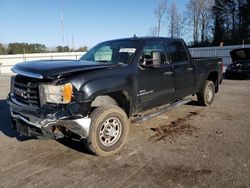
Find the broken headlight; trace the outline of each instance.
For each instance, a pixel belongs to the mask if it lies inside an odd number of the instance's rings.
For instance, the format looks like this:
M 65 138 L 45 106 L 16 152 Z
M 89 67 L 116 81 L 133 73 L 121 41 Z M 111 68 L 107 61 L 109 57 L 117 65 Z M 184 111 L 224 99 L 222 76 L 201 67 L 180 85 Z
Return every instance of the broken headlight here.
M 51 103 L 64 104 L 70 103 L 72 99 L 73 89 L 73 87 L 71 83 L 67 83 L 67 84 L 55 86 L 56 85 L 43 85 L 43 89 L 45 98 L 45 102 Z

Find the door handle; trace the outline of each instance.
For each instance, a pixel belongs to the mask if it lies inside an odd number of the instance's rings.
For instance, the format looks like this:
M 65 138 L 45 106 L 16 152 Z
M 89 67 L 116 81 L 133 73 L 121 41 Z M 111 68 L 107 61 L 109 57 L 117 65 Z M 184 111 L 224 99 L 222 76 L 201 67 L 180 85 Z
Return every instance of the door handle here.
M 189 67 L 185 70 L 191 71 L 195 68 L 192 67 Z
M 173 73 L 173 71 L 168 71 L 163 73 L 165 74 L 163 75 L 172 75 Z

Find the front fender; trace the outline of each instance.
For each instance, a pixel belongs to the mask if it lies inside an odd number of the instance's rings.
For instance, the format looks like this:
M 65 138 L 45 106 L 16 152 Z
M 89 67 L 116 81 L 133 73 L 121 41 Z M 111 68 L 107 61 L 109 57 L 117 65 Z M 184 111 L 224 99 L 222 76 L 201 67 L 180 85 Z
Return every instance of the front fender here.
M 95 80 L 88 82 L 82 86 L 80 87 L 79 92 L 81 92 L 83 94 L 83 98 L 86 100 L 90 101 L 94 100 L 97 96 L 113 92 L 118 91 L 128 91 L 129 94 L 130 92 L 129 84 L 131 83 L 131 82 L 129 78 L 123 77 L 119 77 L 115 76 L 113 77 L 108 77 Z

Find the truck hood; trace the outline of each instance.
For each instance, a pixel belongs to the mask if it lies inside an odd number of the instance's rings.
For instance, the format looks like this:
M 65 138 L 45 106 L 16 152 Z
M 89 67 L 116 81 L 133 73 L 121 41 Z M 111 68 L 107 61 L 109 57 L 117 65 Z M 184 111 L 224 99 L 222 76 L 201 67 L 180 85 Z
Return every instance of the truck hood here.
M 233 62 L 244 60 L 250 60 L 250 48 L 238 48 L 240 49 L 235 49 L 231 51 L 230 52 L 231 57 Z
M 114 64 L 106 64 L 97 62 L 87 61 L 62 60 L 41 60 L 39 61 L 32 61 L 20 63 L 16 64 L 12 69 L 13 72 L 26 76 L 40 79 L 53 78 L 67 74 L 72 73 L 91 70 L 101 69 L 105 69 L 114 66 L 118 66 Z

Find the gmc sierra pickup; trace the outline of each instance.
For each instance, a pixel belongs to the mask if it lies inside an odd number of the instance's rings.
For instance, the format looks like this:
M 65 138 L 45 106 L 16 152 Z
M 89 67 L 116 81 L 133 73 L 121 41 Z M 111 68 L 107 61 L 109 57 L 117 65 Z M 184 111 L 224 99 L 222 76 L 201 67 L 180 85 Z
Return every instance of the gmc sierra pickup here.
M 8 101 L 14 128 L 22 135 L 37 137 L 44 137 L 56 139 L 67 137 L 79 140 L 84 140 L 90 150 L 97 155 L 107 156 L 119 151 L 125 142 L 129 131 L 129 118 L 138 123 L 185 103 L 191 101 L 185 97 L 196 94 L 199 104 L 206 106 L 211 106 L 222 79 L 223 64 L 221 58 L 192 58 L 186 45 L 183 40 L 178 39 L 155 37 L 134 37 L 132 38 L 113 40 L 100 43 L 91 49 L 78 60 L 59 60 L 23 62 L 15 65 L 12 70 L 16 75 L 11 78 L 11 90 L 8 96 Z M 164 106 L 158 110 L 144 116 L 138 116 L 141 112 L 160 106 Z

